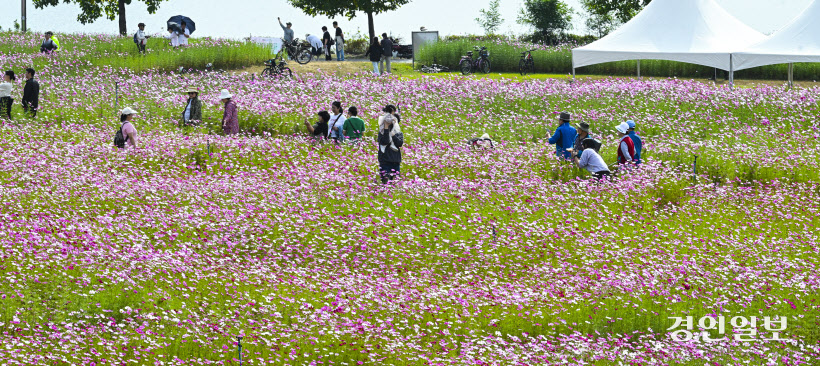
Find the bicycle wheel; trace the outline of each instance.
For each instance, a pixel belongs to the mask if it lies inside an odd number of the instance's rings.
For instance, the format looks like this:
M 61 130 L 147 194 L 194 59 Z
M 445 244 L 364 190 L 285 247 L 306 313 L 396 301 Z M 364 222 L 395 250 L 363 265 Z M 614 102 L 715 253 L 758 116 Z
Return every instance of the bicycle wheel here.
M 269 68 L 267 68 L 262 71 L 261 76 L 268 77 L 272 76 L 271 69 Z
M 528 63 L 529 72 L 530 74 L 534 74 L 534 62 L 533 60 L 529 60 Z
M 479 69 L 485 74 L 491 73 L 490 72 L 491 70 L 490 66 L 490 60 L 486 59 L 484 59 L 480 61 Z
M 296 59 L 297 63 L 304 65 L 305 64 L 309 63 L 312 59 L 312 55 L 309 49 L 302 49 L 298 51 L 297 52 Z
M 462 74 L 465 75 L 469 75 L 472 71 L 472 69 L 471 60 L 467 59 L 460 61 L 460 69 Z
M 519 63 L 519 71 L 522 76 L 525 75 L 526 75 L 528 69 L 527 68 L 527 62 L 524 60 L 520 60 Z
M 291 79 L 293 78 L 293 74 L 290 68 L 286 67 L 285 67 L 281 69 L 281 73 L 282 77 L 286 78 Z

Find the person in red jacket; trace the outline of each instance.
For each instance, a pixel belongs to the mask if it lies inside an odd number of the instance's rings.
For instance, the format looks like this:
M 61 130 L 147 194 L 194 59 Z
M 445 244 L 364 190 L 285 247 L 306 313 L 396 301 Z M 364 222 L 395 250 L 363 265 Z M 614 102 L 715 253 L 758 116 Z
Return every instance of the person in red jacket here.
M 628 164 L 633 164 L 635 159 L 635 150 L 634 143 L 628 134 L 629 130 L 629 126 L 625 121 L 616 127 L 616 130 L 619 132 L 620 138 L 618 145 L 617 156 L 617 165 Z

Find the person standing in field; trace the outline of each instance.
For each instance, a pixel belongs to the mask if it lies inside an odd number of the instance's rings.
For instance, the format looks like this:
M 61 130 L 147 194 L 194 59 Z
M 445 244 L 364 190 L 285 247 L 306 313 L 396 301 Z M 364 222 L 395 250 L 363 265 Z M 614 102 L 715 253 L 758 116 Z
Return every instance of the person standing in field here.
M 182 114 L 183 125 L 190 126 L 194 126 L 199 125 L 202 119 L 202 107 L 201 102 L 198 98 L 199 91 L 195 88 L 189 88 L 187 91 L 188 98 L 186 104 L 186 106 Z
M 146 51 L 147 39 L 151 37 L 144 34 L 145 24 L 140 22 L 137 27 L 139 28 L 134 37 L 136 43 L 138 47 L 139 52 L 144 54 Z
M 179 47 L 179 34 L 170 27 L 168 27 L 168 30 L 169 34 L 166 38 L 170 40 L 170 45 L 175 49 Z
M 22 106 L 25 114 L 28 114 L 35 119 L 39 104 L 40 87 L 38 82 L 34 79 L 35 71 L 33 68 L 27 68 L 25 76 L 26 78 L 22 101 Z
M 335 29 L 335 39 L 336 57 L 337 61 L 345 61 L 344 52 L 344 36 L 342 30 L 338 25 L 337 21 L 333 21 L 333 26 Z
M 379 122 L 378 145 L 378 158 L 382 183 L 385 184 L 399 177 L 402 157 L 401 149 L 404 142 L 404 138 L 399 126 L 398 120 L 391 114 L 386 114 L 380 118 Z
M 590 129 L 589 123 L 581 122 L 575 126 L 576 136 L 573 145 L 573 151 L 571 152 L 573 157 L 575 156 L 580 157 L 584 151 L 583 140 L 587 139 L 592 137 L 589 135 Z
M 628 135 L 633 142 L 634 146 L 635 154 L 634 158 L 636 166 L 641 164 L 642 141 L 640 137 L 635 133 L 636 124 L 633 120 L 629 120 L 627 122 L 629 129 Z
M 345 139 L 353 143 L 358 143 L 361 139 L 365 130 L 365 124 L 363 120 L 358 117 L 358 110 L 354 105 L 348 108 L 345 122 L 343 128 L 343 135 Z
M 121 149 L 134 148 L 138 148 L 137 131 L 132 122 L 134 116 L 137 112 L 129 107 L 122 110 L 120 118 L 121 127 L 115 136 L 114 143 L 115 147 Z
M 381 42 L 382 53 L 382 57 L 379 65 L 381 73 L 385 73 L 389 74 L 392 73 L 392 68 L 391 63 L 393 52 L 393 44 L 392 40 L 388 37 L 387 33 L 383 33 L 382 36 L 383 38 Z
M 635 157 L 635 150 L 633 141 L 628 134 L 629 130 L 629 126 L 625 121 L 616 127 L 616 129 L 620 136 L 617 152 L 617 164 L 620 165 L 630 164 L 634 163 Z
M 576 130 L 570 126 L 571 115 L 566 112 L 561 112 L 558 118 L 560 123 L 559 127 L 555 130 L 555 134 L 551 136 L 548 130 L 547 133 L 548 143 L 556 145 L 556 156 L 569 160 L 571 159 L 572 153 L 567 149 L 571 149 L 575 140 Z
M 380 73 L 380 64 L 382 53 L 381 46 L 377 37 L 374 37 L 371 44 L 366 53 L 365 56 L 369 55 L 369 58 L 372 64 L 373 68 L 373 74 L 377 77 Z
M 342 112 L 343 112 L 341 102 L 335 100 L 332 104 L 331 112 L 331 116 L 329 124 L 329 137 L 333 139 L 338 142 L 343 142 L 344 140 L 343 129 L 346 119 Z
M 325 55 L 326 61 L 330 61 L 332 60 L 330 48 L 333 44 L 333 41 L 331 36 L 326 26 L 323 26 L 322 29 L 323 33 L 323 37 L 322 39 Z
M 233 95 L 229 93 L 227 89 L 222 89 L 219 97 L 224 105 L 224 110 L 222 124 L 223 132 L 227 135 L 239 134 L 237 107 L 236 103 L 232 99 Z
M 178 35 L 178 42 L 181 47 L 187 47 L 189 44 L 189 39 L 191 34 L 189 29 L 187 28 L 187 24 L 184 20 L 181 23 L 181 29 Z
M 48 30 L 45 34 L 45 38 L 41 45 L 40 49 L 41 53 L 49 53 L 60 50 L 60 45 L 57 37 L 52 34 L 54 33 Z
M 598 153 L 594 147 L 599 143 L 591 138 L 583 139 L 582 145 L 584 153 L 579 156 L 573 156 L 573 162 L 580 168 L 584 168 L 592 174 L 594 178 L 599 180 L 612 174 L 603 159 Z
M 291 22 L 287 22 L 287 23 L 283 25 L 281 19 L 282 18 L 277 18 L 281 27 L 283 30 L 284 34 L 283 39 L 287 44 L 291 44 L 294 40 L 294 31 L 292 28 L 292 24 Z
M 0 85 L 0 118 L 4 118 L 11 119 L 11 112 L 13 101 L 11 95 L 13 87 L 12 82 L 16 80 L 15 74 L 11 69 L 5 72 L 3 77 L 3 81 Z

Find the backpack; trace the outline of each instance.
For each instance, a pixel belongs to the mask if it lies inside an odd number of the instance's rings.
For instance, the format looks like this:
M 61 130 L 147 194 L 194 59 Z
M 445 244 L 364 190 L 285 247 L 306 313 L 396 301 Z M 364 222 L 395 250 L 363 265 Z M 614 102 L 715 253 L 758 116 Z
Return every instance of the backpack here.
M 114 145 L 118 148 L 123 149 L 125 148 L 125 144 L 128 138 L 128 137 L 124 136 L 122 128 L 126 122 L 121 125 L 120 129 L 116 132 L 114 139 Z
M 136 32 L 133 37 L 133 41 L 135 44 L 139 44 L 139 42 L 137 36 L 138 32 Z

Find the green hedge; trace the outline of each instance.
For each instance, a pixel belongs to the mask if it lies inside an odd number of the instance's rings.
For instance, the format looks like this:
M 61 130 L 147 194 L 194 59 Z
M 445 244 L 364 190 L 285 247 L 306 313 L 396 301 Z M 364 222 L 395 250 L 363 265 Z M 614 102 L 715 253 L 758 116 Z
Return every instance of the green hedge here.
M 490 59 L 493 72 L 517 72 L 521 52 L 534 48 L 540 48 L 532 53 L 535 63 L 535 73 L 570 74 L 572 69 L 571 46 L 550 47 L 521 43 L 493 40 L 481 42 L 474 39 L 460 39 L 442 41 L 423 47 L 416 58 L 416 67 L 435 63 L 447 66 L 456 71 L 460 57 L 475 46 L 486 46 L 490 52 Z M 692 78 L 712 78 L 715 74 L 715 68 L 673 61 L 653 60 L 642 60 L 641 65 L 641 76 Z M 588 66 L 576 69 L 576 74 L 624 76 L 636 76 L 637 61 L 621 61 Z M 735 72 L 735 79 L 764 79 L 785 80 L 787 76 L 787 64 L 766 66 Z M 810 63 L 797 63 L 794 68 L 794 80 L 820 80 L 820 64 Z M 724 73 L 718 70 L 718 78 L 724 78 Z

